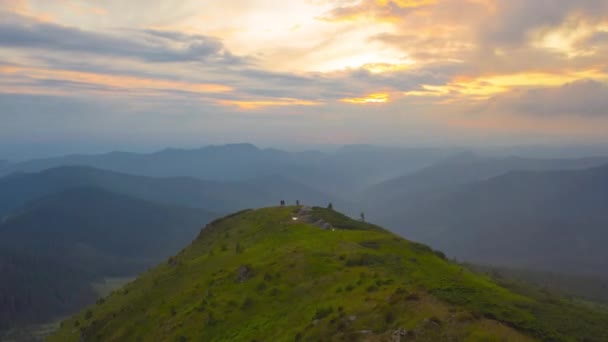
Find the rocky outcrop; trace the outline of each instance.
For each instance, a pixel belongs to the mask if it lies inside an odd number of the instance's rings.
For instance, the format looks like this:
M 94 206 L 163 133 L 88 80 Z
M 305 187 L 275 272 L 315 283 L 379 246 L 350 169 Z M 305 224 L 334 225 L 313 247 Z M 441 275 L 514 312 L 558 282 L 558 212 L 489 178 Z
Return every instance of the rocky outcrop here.
M 237 281 L 242 282 L 244 282 L 249 279 L 253 277 L 254 275 L 253 269 L 248 265 L 241 265 L 237 270 L 236 272 L 237 276 Z

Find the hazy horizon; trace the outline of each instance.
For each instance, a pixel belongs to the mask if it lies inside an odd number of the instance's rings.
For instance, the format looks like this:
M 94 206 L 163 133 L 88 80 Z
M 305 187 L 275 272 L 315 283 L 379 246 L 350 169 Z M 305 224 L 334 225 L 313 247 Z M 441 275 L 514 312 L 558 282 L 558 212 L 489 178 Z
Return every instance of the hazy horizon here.
M 342 148 L 352 146 L 372 146 L 378 148 L 427 149 L 449 150 L 473 152 L 482 156 L 513 156 L 543 158 L 575 158 L 604 156 L 608 155 L 608 144 L 551 144 L 475 145 L 456 145 L 426 144 L 414 145 L 368 144 L 364 143 L 346 144 L 260 144 L 244 141 L 233 141 L 235 142 L 216 143 L 153 145 L 121 144 L 101 144 L 97 145 L 69 144 L 62 144 L 47 146 L 41 144 L 21 145 L 6 145 L 0 146 L 0 160 L 12 163 L 30 160 L 60 157 L 75 155 L 97 155 L 115 152 L 120 152 L 148 154 L 170 149 L 192 150 L 212 146 L 218 146 L 248 144 L 253 145 L 260 149 L 275 149 L 290 152 L 318 151 L 328 153 L 334 152 Z

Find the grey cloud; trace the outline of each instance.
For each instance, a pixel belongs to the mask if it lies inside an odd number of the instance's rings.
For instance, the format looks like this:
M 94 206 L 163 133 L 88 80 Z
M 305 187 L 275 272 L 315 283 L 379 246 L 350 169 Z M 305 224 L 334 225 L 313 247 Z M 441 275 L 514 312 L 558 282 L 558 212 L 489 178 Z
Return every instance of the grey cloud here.
M 572 14 L 582 15 L 586 18 L 595 20 L 608 18 L 608 2 L 604 0 L 581 0 L 577 1 L 567 0 L 500 0 L 498 6 L 497 15 L 489 18 L 480 29 L 484 43 L 492 45 L 518 45 L 526 41 L 527 34 L 535 29 L 558 26 Z
M 332 20 L 338 20 L 360 15 L 370 16 L 382 18 L 399 17 L 404 17 L 424 7 L 428 7 L 430 5 L 423 5 L 411 7 L 400 6 L 399 4 L 393 1 L 389 1 L 385 6 L 379 6 L 374 0 L 364 0 L 358 3 L 348 2 L 343 3 L 338 2 L 336 7 L 331 10 L 325 15 L 323 19 Z
M 585 43 L 593 45 L 608 45 L 608 32 L 602 31 L 604 32 L 597 32 L 588 39 Z
M 556 115 L 567 115 L 585 117 L 599 117 L 604 116 L 608 117 L 608 85 L 594 80 L 583 80 L 570 83 L 557 88 L 545 88 L 524 90 L 498 96 L 490 101 L 491 108 L 494 109 L 524 114 L 545 116 Z
M 117 34 L 93 32 L 55 24 L 36 21 L 32 19 L 7 13 L 0 13 L 0 43 L 3 47 L 24 48 L 30 48 L 64 52 L 90 54 L 118 57 L 132 58 L 150 62 L 199 62 L 244 63 L 246 59 L 232 55 L 217 38 L 200 35 L 188 35 L 180 33 L 151 30 L 128 30 L 129 34 Z

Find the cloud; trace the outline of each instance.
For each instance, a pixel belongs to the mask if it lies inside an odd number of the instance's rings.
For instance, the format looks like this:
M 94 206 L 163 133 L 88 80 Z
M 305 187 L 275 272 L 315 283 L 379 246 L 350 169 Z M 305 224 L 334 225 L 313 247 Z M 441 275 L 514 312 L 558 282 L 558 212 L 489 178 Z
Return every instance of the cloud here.
M 565 136 L 576 121 L 581 135 L 601 126 L 596 118 L 605 116 L 608 75 L 607 2 L 598 0 L 290 0 L 226 0 L 220 5 L 211 0 L 136 0 L 0 1 L 0 48 L 0 116 L 5 124 L 0 133 L 24 136 L 72 134 L 76 137 L 94 135 L 99 127 L 104 127 L 103 135 L 119 134 L 129 138 L 134 126 L 139 130 L 134 139 L 210 135 L 221 137 L 226 133 L 245 141 L 252 132 L 260 139 L 271 136 L 289 139 L 296 136 L 303 140 L 329 136 L 355 139 L 402 142 L 404 129 L 418 139 L 457 138 L 492 126 L 507 135 L 534 126 L 531 136 L 550 131 L 551 123 L 561 122 L 553 128 Z M 86 112 L 86 121 L 71 120 Z M 460 125 L 464 130 L 454 134 L 452 128 Z M 130 127 L 120 126 L 127 119 Z
M 535 30 L 559 26 L 570 17 L 574 16 L 588 20 L 597 21 L 608 18 L 608 3 L 604 0 L 581 0 L 577 1 L 565 0 L 539 0 L 535 1 L 523 0 L 510 0 L 508 1 L 496 1 L 495 15 L 489 16 L 483 23 L 485 28 L 479 31 L 484 43 L 492 45 L 516 45 L 525 44 L 529 33 Z
M 599 117 L 608 117 L 608 84 L 592 80 L 583 80 L 565 84 L 561 87 L 547 88 L 540 88 L 515 91 L 497 96 L 491 100 L 485 111 L 492 110 L 515 113 L 524 115 L 545 116 L 549 117 L 554 116 Z
M 435 4 L 438 0 L 364 0 L 357 3 L 352 3 L 340 4 L 331 10 L 324 16 L 320 19 L 331 21 L 349 21 L 363 19 L 371 19 L 391 21 L 399 20 L 408 15 Z
M 190 35 L 178 32 L 170 32 L 146 29 L 142 30 L 133 29 L 110 33 L 94 32 L 47 22 L 43 22 L 19 15 L 4 13 L 0 13 L 0 45 L 5 48 L 13 48 L 36 49 L 90 55 L 97 55 L 137 59 L 148 62 L 209 62 L 235 64 L 244 63 L 247 59 L 235 56 L 229 51 L 225 47 L 219 39 L 201 35 Z

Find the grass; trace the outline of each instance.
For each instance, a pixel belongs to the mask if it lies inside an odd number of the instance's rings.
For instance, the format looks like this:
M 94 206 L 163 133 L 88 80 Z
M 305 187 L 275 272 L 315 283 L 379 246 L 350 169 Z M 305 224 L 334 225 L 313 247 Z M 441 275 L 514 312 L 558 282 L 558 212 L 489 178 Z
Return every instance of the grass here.
M 441 254 L 425 246 L 402 239 L 379 227 L 350 219 L 329 209 L 315 208 L 312 215 L 331 223 L 337 230 L 323 230 L 311 225 L 290 220 L 296 207 L 286 207 L 245 211 L 211 223 L 192 244 L 166 262 L 149 271 L 96 305 L 65 321 L 50 341 L 249 341 L 355 341 L 360 340 L 377 341 L 390 340 L 395 333 L 402 333 L 418 341 L 458 340 L 463 341 L 603 341 L 608 340 L 608 313 L 555 298 L 549 300 L 535 293 L 523 293 L 500 286 L 488 278 L 446 261 Z

